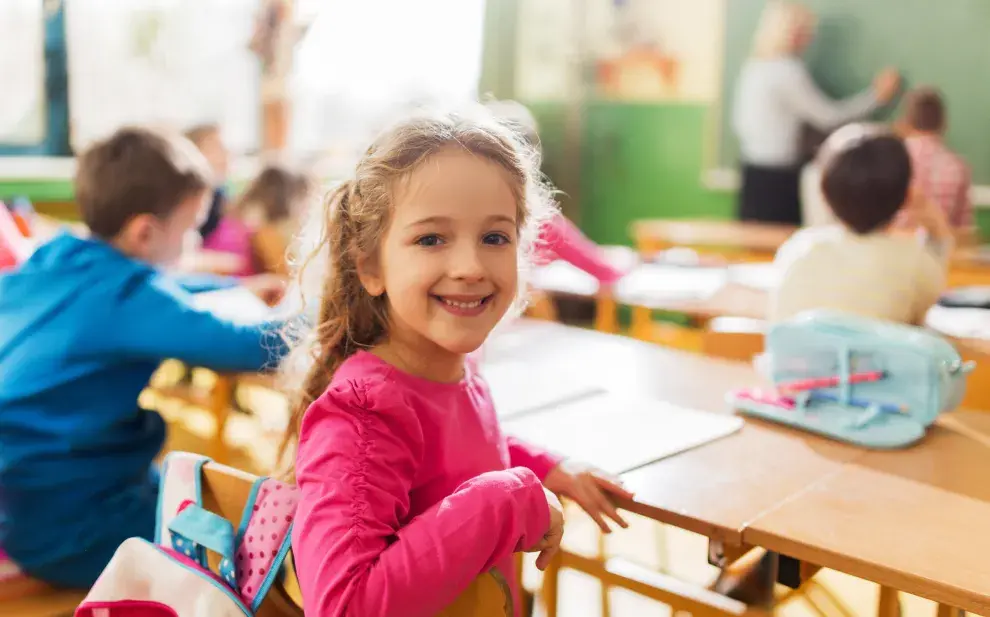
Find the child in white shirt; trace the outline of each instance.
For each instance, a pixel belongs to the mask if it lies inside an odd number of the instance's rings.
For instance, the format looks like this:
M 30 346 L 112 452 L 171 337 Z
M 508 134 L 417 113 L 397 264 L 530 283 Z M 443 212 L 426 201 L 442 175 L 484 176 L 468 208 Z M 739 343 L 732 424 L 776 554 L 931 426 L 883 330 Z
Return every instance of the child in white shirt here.
M 779 249 L 775 262 L 782 274 L 781 284 L 772 295 L 769 311 L 770 321 L 780 321 L 810 309 L 833 309 L 870 317 L 911 324 L 921 324 L 927 311 L 937 300 L 945 285 L 947 257 L 952 245 L 952 235 L 943 213 L 911 186 L 912 177 L 910 159 L 903 141 L 881 126 L 854 124 L 838 130 L 826 141 L 820 156 L 822 194 L 839 224 L 808 228 L 797 233 Z M 920 242 L 917 234 L 903 228 L 903 218 L 927 237 L 927 242 Z M 894 219 L 903 211 L 902 220 L 894 230 Z

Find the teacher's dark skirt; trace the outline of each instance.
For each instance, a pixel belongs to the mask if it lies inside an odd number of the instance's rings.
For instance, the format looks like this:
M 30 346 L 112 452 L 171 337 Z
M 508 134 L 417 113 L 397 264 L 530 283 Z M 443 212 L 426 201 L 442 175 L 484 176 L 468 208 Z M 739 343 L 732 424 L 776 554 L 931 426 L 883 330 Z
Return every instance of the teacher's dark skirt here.
M 741 221 L 745 221 L 797 225 L 801 225 L 800 186 L 800 168 L 796 167 L 791 168 L 767 167 L 744 164 L 742 168 L 742 179 L 739 196 L 737 217 Z

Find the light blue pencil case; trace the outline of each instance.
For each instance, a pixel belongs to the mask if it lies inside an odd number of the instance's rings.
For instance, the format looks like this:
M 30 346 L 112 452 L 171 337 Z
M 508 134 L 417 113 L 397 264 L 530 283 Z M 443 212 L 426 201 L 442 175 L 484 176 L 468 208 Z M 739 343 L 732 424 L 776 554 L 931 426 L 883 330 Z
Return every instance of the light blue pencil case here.
M 765 337 L 765 354 L 757 359 L 758 368 L 771 380 L 776 390 L 773 397 L 762 396 L 755 390 L 736 390 L 727 395 L 728 402 L 742 413 L 814 432 L 843 441 L 871 448 L 886 449 L 907 446 L 921 439 L 939 414 L 956 408 L 964 395 L 966 376 L 972 369 L 972 363 L 964 363 L 953 345 L 936 334 L 925 329 L 828 311 L 812 311 L 773 326 Z M 822 380 L 814 389 L 787 390 L 797 382 L 810 379 Z M 788 399 L 778 398 L 785 392 Z

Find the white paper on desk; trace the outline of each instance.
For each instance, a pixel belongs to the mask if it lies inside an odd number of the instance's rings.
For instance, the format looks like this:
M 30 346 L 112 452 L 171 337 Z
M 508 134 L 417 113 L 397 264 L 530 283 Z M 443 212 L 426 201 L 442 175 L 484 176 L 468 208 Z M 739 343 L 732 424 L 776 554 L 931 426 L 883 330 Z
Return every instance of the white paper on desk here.
M 952 308 L 935 305 L 927 312 L 925 322 L 926 326 L 944 335 L 961 338 L 990 339 L 990 310 L 974 308 Z
M 565 366 L 543 360 L 539 363 L 520 359 L 518 360 L 505 360 L 483 365 L 481 369 L 481 374 L 489 385 L 497 414 L 502 420 L 524 413 L 543 408 L 566 401 L 571 401 L 603 393 L 602 388 L 579 381 Z M 539 367 L 554 366 L 554 370 Z
M 742 418 L 679 407 L 662 401 L 604 393 L 502 421 L 505 432 L 567 457 L 572 457 L 599 467 L 613 474 L 624 473 L 662 459 L 708 443 L 738 431 L 743 425 Z
M 598 293 L 599 285 L 597 279 L 569 263 L 561 260 L 556 260 L 546 265 L 537 267 L 530 273 L 530 283 L 536 289 L 552 293 L 559 293 L 583 296 L 590 296 Z
M 771 291 L 780 285 L 781 273 L 773 263 L 753 263 L 751 264 L 742 264 L 730 266 L 728 270 L 728 277 L 730 282 L 749 288 L 762 291 Z
M 727 272 L 726 268 L 681 267 L 659 264 L 643 264 L 636 268 L 617 283 L 615 287 L 615 296 L 621 302 L 629 304 L 647 304 L 675 300 L 702 300 L 712 296 L 727 283 Z
M 566 354 L 568 349 L 580 344 L 572 335 L 567 326 L 547 321 L 527 318 L 507 318 L 498 324 L 485 342 L 477 356 L 484 363 L 507 359 L 525 357 L 531 359 L 537 354 L 542 355 L 546 352 Z
M 201 310 L 208 311 L 224 319 L 240 324 L 258 323 L 273 318 L 275 311 L 254 294 L 241 286 L 224 289 L 193 294 L 193 306 Z

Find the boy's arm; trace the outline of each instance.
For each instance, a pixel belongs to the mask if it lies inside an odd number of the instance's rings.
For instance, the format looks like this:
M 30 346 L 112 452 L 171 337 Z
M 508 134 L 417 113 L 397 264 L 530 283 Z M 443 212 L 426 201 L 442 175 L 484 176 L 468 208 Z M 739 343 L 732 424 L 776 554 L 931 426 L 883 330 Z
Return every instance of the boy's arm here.
M 237 286 L 239 282 L 235 278 L 222 276 L 206 273 L 188 273 L 186 274 L 174 274 L 170 275 L 172 279 L 180 288 L 189 293 L 193 294 L 230 288 Z
M 971 188 L 971 172 L 967 166 L 963 179 L 960 183 L 959 189 L 959 193 L 956 198 L 953 220 L 951 222 L 954 227 L 970 230 L 975 230 L 974 212 L 970 194 Z
M 166 276 L 149 272 L 136 276 L 119 296 L 113 299 L 112 323 L 98 329 L 100 345 L 124 357 L 156 361 L 168 358 L 178 359 L 188 364 L 224 371 L 256 371 L 276 365 L 286 350 L 286 345 L 278 334 L 281 324 L 277 322 L 239 324 L 195 307 L 191 295 Z
M 917 305 L 915 309 L 915 325 L 924 325 L 927 312 L 938 300 L 945 289 L 947 281 L 947 273 L 945 262 L 938 260 L 937 256 L 922 253 L 917 284 L 918 295 L 916 299 Z

